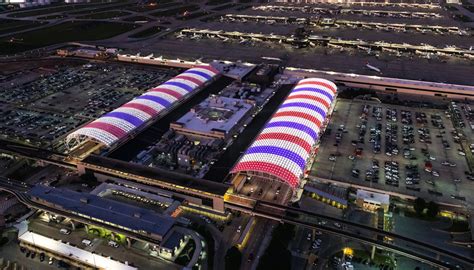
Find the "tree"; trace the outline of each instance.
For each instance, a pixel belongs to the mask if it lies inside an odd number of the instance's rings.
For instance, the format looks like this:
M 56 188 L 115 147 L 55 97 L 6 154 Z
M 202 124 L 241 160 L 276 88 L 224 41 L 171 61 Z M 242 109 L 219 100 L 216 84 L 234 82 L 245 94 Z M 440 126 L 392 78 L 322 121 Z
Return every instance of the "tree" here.
M 424 199 L 422 198 L 417 198 L 414 202 L 414 209 L 417 214 L 417 215 L 421 216 L 422 215 L 424 210 L 426 207 L 426 203 Z
M 286 224 L 279 224 L 274 230 L 272 234 L 272 238 L 268 246 L 263 255 L 260 259 L 257 269 L 260 270 L 265 270 L 269 269 L 276 270 L 282 270 L 291 269 L 291 253 L 288 249 L 288 244 L 292 239 L 295 233 L 295 229 L 294 225 Z
M 240 250 L 235 246 L 232 246 L 227 252 L 225 256 L 225 269 L 228 270 L 239 270 L 241 265 L 242 259 L 242 254 Z
M 439 212 L 439 205 L 436 203 L 432 201 L 430 201 L 427 205 L 427 213 L 428 217 L 429 217 L 433 218 L 437 216 Z

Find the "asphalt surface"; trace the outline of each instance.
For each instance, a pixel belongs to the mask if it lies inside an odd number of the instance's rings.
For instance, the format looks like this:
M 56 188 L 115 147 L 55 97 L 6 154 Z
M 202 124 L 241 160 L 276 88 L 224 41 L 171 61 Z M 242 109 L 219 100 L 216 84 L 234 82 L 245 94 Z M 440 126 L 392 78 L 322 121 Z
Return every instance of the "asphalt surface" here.
M 465 202 L 452 198 L 451 195 L 470 198 L 473 191 L 471 182 L 466 179 L 464 171 L 468 170 L 466 159 L 458 154 L 459 145 L 455 143 L 450 132 L 453 128 L 451 121 L 446 118 L 443 110 L 392 105 L 361 101 L 351 101 L 339 99 L 336 107 L 337 111 L 333 113 L 329 126 L 332 130 L 331 134 L 323 137 L 320 148 L 312 169 L 312 175 L 322 178 L 357 184 L 382 190 L 392 191 L 415 196 L 420 196 L 430 200 L 447 203 L 464 205 Z M 416 148 L 412 153 L 418 160 L 410 160 L 403 157 L 402 128 L 400 112 L 403 110 L 412 112 L 415 141 L 410 147 Z M 355 146 L 351 145 L 351 141 L 358 138 L 358 130 L 356 126 L 361 124 L 359 117 L 365 104 L 370 105 L 365 143 L 358 146 L 363 148 L 361 157 L 350 161 L 349 156 L 354 154 Z M 397 144 L 400 151 L 398 155 L 385 156 L 385 128 L 387 123 L 395 123 L 398 127 L 398 140 Z M 400 171 L 399 187 L 393 187 L 385 184 L 384 171 L 384 161 L 395 161 L 399 163 Z M 376 123 L 382 123 L 381 153 L 374 155 L 372 143 L 368 142 L 370 129 L 375 127 Z M 405 185 L 406 170 L 405 165 L 417 165 L 420 176 L 420 185 Z M 445 149 L 441 143 L 441 138 L 435 137 L 440 135 L 440 131 L 431 124 L 431 115 L 439 114 L 445 126 L 443 137 L 447 140 L 450 145 L 451 149 Z M 373 159 L 379 160 L 379 183 L 364 181 L 366 171 L 371 168 Z M 438 178 L 424 171 L 425 160 L 420 149 L 429 149 L 430 155 L 437 160 L 430 160 L 434 170 L 440 173 Z M 429 128 L 431 136 L 431 144 L 420 142 L 417 130 L 423 127 Z M 398 116 L 398 122 L 390 122 L 385 119 L 386 108 L 392 108 L 397 110 Z M 342 142 L 334 148 L 336 132 L 340 125 L 344 125 L 348 132 L 343 134 Z M 428 124 L 417 124 L 415 120 L 415 112 L 426 112 Z M 374 107 L 382 107 L 382 121 L 376 121 L 372 114 L 372 108 Z M 351 169 L 360 169 L 360 176 L 356 178 L 351 176 Z M 440 163 L 447 160 L 455 163 L 456 167 L 444 166 Z M 329 161 L 329 155 L 340 153 L 335 162 Z M 428 193 L 429 189 L 440 192 L 441 196 Z M 407 188 L 421 188 L 420 193 Z M 454 179 L 461 179 L 459 183 L 454 182 Z

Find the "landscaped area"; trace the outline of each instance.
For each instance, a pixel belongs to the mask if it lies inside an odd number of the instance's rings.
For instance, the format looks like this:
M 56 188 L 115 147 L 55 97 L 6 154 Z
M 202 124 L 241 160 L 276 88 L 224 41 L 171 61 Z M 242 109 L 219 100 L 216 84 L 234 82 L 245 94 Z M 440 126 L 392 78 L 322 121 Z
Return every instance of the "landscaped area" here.
M 177 264 L 185 266 L 188 264 L 192 257 L 194 253 L 196 246 L 194 240 L 190 239 L 186 245 L 183 249 L 183 251 L 178 256 L 175 261 Z
M 197 5 L 183 5 L 185 6 L 181 6 L 158 11 L 153 13 L 151 13 L 151 15 L 156 16 L 169 16 L 182 15 L 186 12 L 190 12 L 195 11 L 199 9 L 199 6 Z
M 133 11 L 140 12 L 144 12 L 153 10 L 158 9 L 163 9 L 175 6 L 180 5 L 180 3 L 174 2 L 171 1 L 173 0 L 169 0 L 165 1 L 160 1 L 160 3 L 153 2 L 146 4 L 140 5 L 136 5 L 133 7 L 128 8 L 128 10 Z
M 6 19 L 0 19 L 0 34 L 5 34 L 10 32 L 19 31 L 27 29 L 38 26 L 39 26 L 43 23 L 31 21 L 27 21 L 11 20 Z
M 66 17 L 66 15 L 58 14 L 54 14 L 56 15 L 50 15 L 39 17 L 36 19 L 43 20 L 48 20 L 57 19 L 61 19 Z
M 162 30 L 161 28 L 157 26 L 152 26 L 154 27 L 150 27 L 144 30 L 129 36 L 131 38 L 143 38 L 151 36 L 158 33 Z
M 53 13 L 69 11 L 82 9 L 94 7 L 98 5 L 99 4 L 78 4 L 74 5 L 68 4 L 64 4 L 66 5 L 61 5 L 53 7 L 50 6 L 46 8 L 35 8 L 27 11 L 15 12 L 8 16 L 12 17 L 21 18 L 25 17 L 36 16 L 44 15 Z
M 124 9 L 128 7 L 130 7 L 135 5 L 137 4 L 131 4 L 127 3 L 121 4 L 114 3 L 110 3 L 107 6 L 93 9 L 78 10 L 78 11 L 67 12 L 68 14 L 75 15 L 82 15 L 96 13 L 107 11 L 109 11 L 113 9 L 116 10 Z
M 99 40 L 109 38 L 136 28 L 137 26 L 133 24 L 102 22 L 87 22 L 83 21 L 79 22 L 66 22 L 53 26 L 37 30 L 11 36 L 6 38 L 0 39 L 0 54 L 13 54 L 58 43 L 76 41 Z
M 133 22 L 140 21 L 153 21 L 155 20 L 145 16 L 132 16 L 134 17 L 130 17 L 122 19 L 124 21 L 129 21 Z
M 104 11 L 106 12 L 102 12 L 94 13 L 78 17 L 78 18 L 83 19 L 107 19 L 112 18 L 125 16 L 130 14 L 129 12 L 121 11 Z

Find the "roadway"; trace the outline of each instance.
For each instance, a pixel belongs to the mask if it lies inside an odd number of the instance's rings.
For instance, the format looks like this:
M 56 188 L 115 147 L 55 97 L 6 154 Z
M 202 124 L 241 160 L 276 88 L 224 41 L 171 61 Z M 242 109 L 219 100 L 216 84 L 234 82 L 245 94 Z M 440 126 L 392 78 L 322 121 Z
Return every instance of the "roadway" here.
M 91 155 L 87 158 L 80 162 L 64 154 L 21 144 L 0 139 L 0 152 L 7 153 L 17 156 L 63 167 L 74 170 L 77 170 L 78 163 L 86 168 L 96 172 L 112 175 L 125 179 L 145 181 L 147 184 L 175 190 L 186 190 L 189 192 L 196 192 L 203 196 L 214 198 L 219 196 L 223 196 L 229 187 L 229 185 L 202 179 L 197 179 L 187 175 L 157 168 L 153 168 L 137 164 L 95 155 Z
M 408 257 L 415 258 L 438 267 L 443 267 L 444 264 L 431 256 L 417 250 L 412 250 L 392 244 L 386 243 L 352 232 L 327 226 L 322 226 L 317 224 L 317 220 L 324 219 L 339 223 L 354 229 L 355 231 L 360 230 L 407 243 L 412 246 L 418 247 L 436 254 L 440 254 L 474 266 L 474 259 L 468 258 L 429 244 L 425 242 L 420 241 L 399 235 L 356 223 L 325 215 L 306 211 L 296 208 L 264 202 L 257 201 L 254 207 L 250 206 L 243 206 L 230 202 L 226 202 L 226 208 L 247 212 L 254 215 L 307 227 L 320 229 L 330 233 L 342 236 L 347 238 L 354 239 L 386 249 Z M 84 223 L 96 224 L 117 231 L 121 231 L 126 235 L 147 242 L 156 243 L 156 240 L 152 239 L 110 226 L 90 220 L 74 214 L 46 206 L 32 201 L 26 193 L 28 186 L 16 183 L 6 179 L 0 179 L 0 188 L 13 193 L 23 203 L 34 208 L 56 213 Z M 0 150 L 7 150 L 11 152 L 19 151 L 21 156 L 40 160 L 44 158 L 46 162 L 50 162 L 57 165 L 58 159 L 64 157 L 63 155 L 54 153 L 49 151 L 22 146 L 7 144 L 3 141 L 0 141 Z M 315 222 L 310 222 L 300 219 L 301 216 L 315 218 Z M 133 174 L 123 173 L 120 176 L 129 178 L 134 176 Z M 70 163 L 63 162 L 69 167 Z
M 254 215 L 287 223 L 319 230 L 346 238 L 351 239 L 367 244 L 376 246 L 382 249 L 386 250 L 417 260 L 424 262 L 435 267 L 444 268 L 449 267 L 446 263 L 440 260 L 440 256 L 445 256 L 468 265 L 474 265 L 474 259 L 466 257 L 433 245 L 390 232 L 384 231 L 376 228 L 342 219 L 322 214 L 315 213 L 292 207 L 279 205 L 267 202 L 258 201 L 254 207 L 236 205 L 226 201 L 226 208 L 237 210 L 250 213 Z M 382 238 L 391 238 L 395 244 L 389 243 L 372 238 L 374 236 L 378 236 Z M 328 226 L 318 223 L 322 220 L 326 220 L 331 222 Z M 333 222 L 341 224 L 340 228 L 331 226 Z M 399 245 L 404 243 L 404 247 Z M 369 235 L 372 237 L 364 236 Z
M 468 265 L 474 265 L 474 259 L 468 258 L 432 245 L 431 244 L 374 228 L 338 218 L 315 213 L 291 207 L 278 205 L 265 202 L 257 202 L 256 207 L 244 207 L 227 203 L 227 207 L 232 209 L 250 213 L 256 216 L 288 223 L 310 228 L 316 228 L 325 232 L 371 245 L 417 260 L 421 261 L 433 266 L 441 268 L 447 268 L 447 264 L 440 260 L 440 256 L 445 256 Z M 33 208 L 53 213 L 76 220 L 83 223 L 105 227 L 105 228 L 122 233 L 132 238 L 154 244 L 159 244 L 157 241 L 148 237 L 85 218 L 76 214 L 67 212 L 63 210 L 44 205 L 33 201 L 27 193 L 29 186 L 25 184 L 9 180 L 10 179 L 0 178 L 0 188 L 15 195 L 21 202 Z M 322 219 L 342 224 L 340 228 L 330 225 L 323 225 L 318 223 Z M 392 239 L 399 244 L 388 243 L 373 238 L 373 236 L 387 237 Z M 368 233 L 369 237 L 362 233 L 363 232 Z M 403 242 L 405 246 L 399 246 Z
M 113 226 L 100 222 L 85 218 L 75 213 L 73 213 L 49 206 L 33 201 L 28 194 L 30 186 L 26 184 L 0 177 L 0 190 L 3 190 L 12 194 L 21 202 L 26 205 L 32 208 L 63 216 L 82 223 L 87 224 L 98 226 L 124 235 L 131 238 L 145 242 L 155 245 L 159 245 L 161 243 L 157 240 L 141 234 L 136 233 Z

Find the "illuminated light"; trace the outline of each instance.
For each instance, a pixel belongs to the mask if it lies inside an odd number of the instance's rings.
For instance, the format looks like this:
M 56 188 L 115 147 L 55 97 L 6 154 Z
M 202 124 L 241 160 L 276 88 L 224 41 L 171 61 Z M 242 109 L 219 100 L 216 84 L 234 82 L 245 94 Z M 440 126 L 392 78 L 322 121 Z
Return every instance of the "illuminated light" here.
M 348 247 L 345 247 L 343 250 L 343 254 L 346 256 L 353 256 L 354 252 L 354 250 Z
M 201 65 L 194 68 L 192 68 L 143 94 L 118 108 L 106 114 L 81 128 L 77 129 L 66 137 L 67 144 L 74 139 L 80 140 L 84 137 L 94 140 L 108 146 L 110 146 L 118 141 L 141 126 L 146 122 L 157 115 L 162 111 L 172 106 L 175 102 L 179 102 L 188 94 L 209 81 L 220 73 L 211 66 Z
M 246 172 L 262 172 L 273 176 L 288 184 L 293 189 L 299 186 L 299 182 L 304 173 L 312 148 L 317 142 L 318 138 L 318 134 L 324 122 L 326 122 L 327 113 L 334 99 L 337 89 L 334 83 L 327 80 L 322 79 L 309 78 L 300 81 L 289 94 L 287 99 L 281 105 L 253 143 L 247 150 L 233 169 L 231 173 Z

